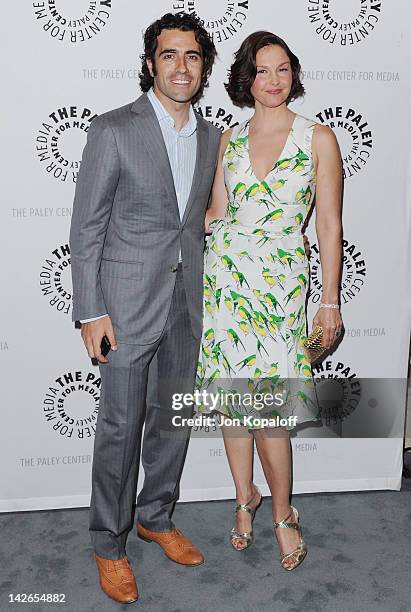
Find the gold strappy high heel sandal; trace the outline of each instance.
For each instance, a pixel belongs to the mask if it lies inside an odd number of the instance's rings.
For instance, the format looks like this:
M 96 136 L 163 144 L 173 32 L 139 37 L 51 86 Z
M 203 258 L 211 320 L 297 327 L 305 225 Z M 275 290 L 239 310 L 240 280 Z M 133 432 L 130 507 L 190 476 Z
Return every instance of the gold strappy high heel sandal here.
M 240 551 L 244 550 L 252 544 L 253 540 L 253 531 L 240 533 L 233 527 L 230 534 L 230 541 L 232 545 L 235 550 Z M 262 501 L 262 496 L 260 491 L 258 487 L 254 485 L 255 490 L 253 495 L 247 504 L 243 504 L 237 503 L 235 510 L 235 514 L 241 510 L 247 512 L 251 515 L 251 523 L 253 523 L 254 517 L 257 509 L 260 505 Z M 252 509 L 249 505 L 257 495 L 258 494 L 260 498 L 257 505 Z M 245 540 L 245 546 L 242 548 L 236 548 L 235 543 L 239 540 Z
M 297 509 L 291 506 L 291 513 L 284 519 L 278 522 L 273 522 L 274 528 L 289 528 L 297 530 L 299 532 L 300 540 L 299 545 L 291 553 L 280 553 L 280 561 L 281 565 L 285 570 L 289 571 L 293 570 L 301 564 L 307 554 L 307 548 L 302 536 L 302 532 L 299 523 L 299 515 Z M 287 566 L 285 562 L 289 559 L 296 561 L 292 566 Z M 287 522 L 291 517 L 295 518 L 295 522 Z

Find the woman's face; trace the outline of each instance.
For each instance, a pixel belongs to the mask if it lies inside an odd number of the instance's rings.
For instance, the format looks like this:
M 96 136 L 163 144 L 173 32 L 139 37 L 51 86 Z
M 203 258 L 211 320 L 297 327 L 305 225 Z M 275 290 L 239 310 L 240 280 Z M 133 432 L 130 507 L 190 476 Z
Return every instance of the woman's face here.
M 277 107 L 284 103 L 288 97 L 292 84 L 292 73 L 290 61 L 288 55 L 282 47 L 278 45 L 269 45 L 259 50 L 256 55 L 256 63 L 257 71 L 255 79 L 250 91 L 256 101 L 260 102 L 264 106 L 271 108 Z

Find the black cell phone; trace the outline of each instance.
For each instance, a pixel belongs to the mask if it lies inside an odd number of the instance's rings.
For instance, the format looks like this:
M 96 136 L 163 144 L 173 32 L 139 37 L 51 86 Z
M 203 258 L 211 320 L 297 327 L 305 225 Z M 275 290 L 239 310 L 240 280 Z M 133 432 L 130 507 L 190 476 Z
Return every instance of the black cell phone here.
M 109 340 L 106 335 L 104 335 L 101 342 L 101 353 L 105 358 L 111 349 L 111 344 Z

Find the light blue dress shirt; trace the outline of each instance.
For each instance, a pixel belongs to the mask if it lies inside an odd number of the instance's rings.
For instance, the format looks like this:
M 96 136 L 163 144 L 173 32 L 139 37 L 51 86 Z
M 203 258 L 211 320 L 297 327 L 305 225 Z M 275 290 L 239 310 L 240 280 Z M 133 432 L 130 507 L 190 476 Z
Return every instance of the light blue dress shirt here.
M 172 172 L 180 216 L 182 220 L 186 208 L 191 189 L 194 173 L 197 151 L 197 122 L 193 108 L 190 106 L 188 122 L 178 132 L 175 128 L 174 119 L 161 103 L 155 94 L 152 87 L 147 93 L 147 96 L 152 105 L 160 125 L 168 156 Z M 100 316 L 80 321 L 85 323 L 103 318 L 107 314 Z M 179 253 L 179 261 L 181 261 L 181 253 Z
M 193 108 L 190 106 L 188 122 L 178 132 L 175 128 L 174 119 L 164 107 L 154 92 L 153 87 L 148 91 L 147 96 L 153 107 L 160 125 L 166 148 L 172 172 L 180 215 L 180 219 L 182 219 L 189 197 L 195 168 L 197 149 L 197 122 Z

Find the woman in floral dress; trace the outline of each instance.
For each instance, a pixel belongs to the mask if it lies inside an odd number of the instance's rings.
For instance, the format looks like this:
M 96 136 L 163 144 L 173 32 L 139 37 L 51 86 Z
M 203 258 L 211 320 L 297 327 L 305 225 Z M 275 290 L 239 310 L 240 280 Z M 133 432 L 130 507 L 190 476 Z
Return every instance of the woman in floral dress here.
M 223 134 L 211 202 L 206 218 L 206 225 L 212 233 L 206 246 L 204 278 L 204 328 L 197 374 L 198 388 L 225 398 L 218 407 L 226 450 L 236 489 L 235 523 L 230 538 L 235 550 L 243 550 L 252 543 L 252 519 L 262 496 L 253 482 L 253 450 L 254 440 L 272 496 L 273 521 L 280 550 L 281 565 L 288 571 L 298 566 L 306 555 L 306 546 L 302 538 L 297 511 L 290 503 L 291 465 L 289 431 L 296 425 L 319 418 L 311 367 L 305 356 L 302 343 L 307 333 L 305 302 L 309 279 L 309 267 L 303 241 L 302 229 L 316 195 L 316 228 L 321 255 L 323 283 L 322 304 L 313 321 L 324 328 L 323 345 L 330 347 L 342 326 L 338 304 L 341 263 L 341 165 L 339 149 L 333 131 L 288 110 L 288 103 L 305 93 L 300 78 L 300 63 L 283 40 L 268 32 L 255 32 L 245 40 L 236 54 L 226 88 L 234 104 L 256 109 L 251 118 Z M 247 389 L 249 398 L 271 397 L 271 403 L 245 401 Z

